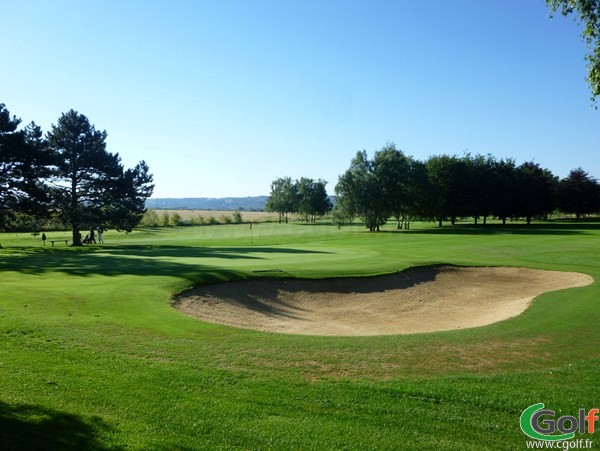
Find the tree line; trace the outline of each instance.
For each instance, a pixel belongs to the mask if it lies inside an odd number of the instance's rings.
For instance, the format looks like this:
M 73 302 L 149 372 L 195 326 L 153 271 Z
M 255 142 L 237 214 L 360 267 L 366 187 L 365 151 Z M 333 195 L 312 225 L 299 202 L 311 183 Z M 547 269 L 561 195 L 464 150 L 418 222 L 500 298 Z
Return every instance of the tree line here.
M 58 221 L 69 225 L 72 231 L 72 245 L 81 245 L 81 231 L 94 227 L 112 228 L 129 231 L 139 223 L 145 210 L 145 201 L 153 193 L 153 178 L 146 163 L 141 160 L 134 168 L 124 169 L 119 155 L 106 151 L 106 131 L 97 130 L 84 115 L 72 110 L 62 115 L 46 134 L 33 122 L 22 128 L 20 119 L 10 114 L 4 104 L 0 104 L 0 229 L 4 230 L 17 220 L 44 221 Z
M 332 206 L 326 191 L 326 186 L 327 182 L 321 179 L 316 181 L 312 179 L 304 177 L 294 181 L 289 177 L 278 178 L 272 182 L 270 195 L 267 200 L 265 207 L 267 211 L 277 212 L 279 224 L 284 220 L 288 223 L 288 213 L 296 213 L 301 215 L 302 219 L 308 222 L 315 222 L 317 216 L 323 215 L 331 210 Z
M 449 221 L 453 224 L 460 218 L 473 218 L 476 225 L 480 220 L 484 225 L 490 217 L 501 219 L 504 225 L 507 219 L 524 218 L 528 224 L 535 218 L 545 218 L 557 209 L 565 213 L 575 214 L 578 219 L 583 215 L 600 212 L 600 184 L 579 167 L 561 181 L 549 170 L 532 161 L 517 165 L 513 159 L 497 159 L 490 155 L 476 155 L 466 154 L 461 157 L 449 155 L 433 155 L 426 161 L 420 161 L 406 155 L 392 144 L 388 144 L 374 154 L 373 160 L 368 158 L 366 151 L 359 151 L 352 160 L 349 168 L 341 175 L 335 188 L 336 204 L 333 213 L 333 221 L 339 225 L 347 224 L 359 216 L 370 231 L 377 230 L 392 217 L 397 221 L 397 228 L 409 228 L 411 219 L 435 221 L 441 226 L 443 221 Z

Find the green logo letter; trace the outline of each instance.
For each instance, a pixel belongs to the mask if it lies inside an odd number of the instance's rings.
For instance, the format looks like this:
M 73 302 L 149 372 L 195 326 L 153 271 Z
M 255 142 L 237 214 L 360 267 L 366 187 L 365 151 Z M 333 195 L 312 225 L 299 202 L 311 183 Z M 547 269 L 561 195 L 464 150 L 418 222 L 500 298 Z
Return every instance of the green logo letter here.
M 573 432 L 559 435 L 549 435 L 543 434 L 544 430 L 538 426 L 537 421 L 540 415 L 535 415 L 536 412 L 544 408 L 544 403 L 538 403 L 529 407 L 523 411 L 520 417 L 520 427 L 524 434 L 525 434 L 531 438 L 539 440 L 554 441 L 560 441 L 572 439 L 575 435 Z

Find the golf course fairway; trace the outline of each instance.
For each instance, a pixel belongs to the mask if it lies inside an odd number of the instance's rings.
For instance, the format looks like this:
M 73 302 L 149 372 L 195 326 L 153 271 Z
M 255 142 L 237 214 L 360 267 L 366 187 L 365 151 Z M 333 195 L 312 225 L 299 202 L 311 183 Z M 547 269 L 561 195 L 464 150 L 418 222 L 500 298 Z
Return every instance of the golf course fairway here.
M 60 245 L 43 247 L 38 235 L 0 233 L 0 449 L 478 449 L 523 449 L 528 438 L 520 429 L 518 419 L 524 410 L 538 402 L 561 415 L 577 415 L 579 410 L 599 407 L 600 338 L 600 222 L 551 221 L 527 225 L 523 223 L 444 226 L 417 222 L 411 230 L 396 231 L 392 224 L 373 234 L 357 224 L 340 230 L 330 224 L 272 223 L 136 229 L 128 235 L 106 230 L 105 244 L 76 248 Z M 466 268 L 500 267 L 582 274 L 589 284 L 537 294 L 521 314 L 484 326 L 434 332 L 358 336 L 312 335 L 266 332 L 203 321 L 172 308 L 175 297 L 189 289 L 224 282 L 371 277 L 438 265 Z M 576 437 L 600 443 L 598 433 L 576 433 Z M 46 232 L 49 240 L 67 239 L 69 232 Z

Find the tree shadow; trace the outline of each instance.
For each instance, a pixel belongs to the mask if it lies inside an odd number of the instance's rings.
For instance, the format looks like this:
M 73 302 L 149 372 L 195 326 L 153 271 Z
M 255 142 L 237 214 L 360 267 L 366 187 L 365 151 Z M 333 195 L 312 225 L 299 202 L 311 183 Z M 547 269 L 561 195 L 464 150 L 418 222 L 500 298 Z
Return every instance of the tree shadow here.
M 209 305 L 223 302 L 232 305 L 237 305 L 269 317 L 276 318 L 284 317 L 290 319 L 302 319 L 295 314 L 306 310 L 284 301 L 279 296 L 281 287 L 279 281 L 271 279 L 260 281 L 254 279 L 246 282 L 252 282 L 252 286 L 238 284 L 246 281 L 233 281 L 222 284 L 202 285 L 177 295 L 173 300 L 171 305 L 176 308 L 191 297 L 192 304 L 203 304 L 208 302 Z M 257 282 L 263 286 L 257 287 Z M 266 282 L 265 286 L 259 282 Z
M 97 450 L 120 449 L 103 445 L 99 437 L 101 431 L 109 429 L 107 425 L 102 419 L 95 417 L 87 421 L 77 415 L 53 410 L 33 405 L 12 405 L 0 402 L 0 449 L 15 451 L 28 450 L 64 451 L 69 450 Z
M 567 236 L 574 235 L 583 235 L 593 231 L 600 231 L 600 223 L 557 223 L 528 224 L 482 225 L 467 224 L 445 225 L 442 227 L 434 227 L 422 229 L 396 230 L 387 230 L 382 233 L 399 233 L 420 234 L 443 235 L 563 235 Z
M 322 220 L 324 221 L 311 222 L 301 221 L 297 221 L 293 222 L 293 224 L 298 226 L 313 227 L 321 226 L 326 227 L 337 227 L 337 225 L 330 221 L 328 221 Z M 346 227 L 353 227 L 356 225 L 363 226 L 363 224 L 357 224 L 359 223 L 355 224 L 350 224 L 343 226 Z
M 459 267 L 451 265 L 426 266 L 412 267 L 399 272 L 380 276 L 331 278 L 323 279 L 265 278 L 243 280 L 199 286 L 179 294 L 173 301 L 174 308 L 185 300 L 191 298 L 193 303 L 205 303 L 224 302 L 228 304 L 242 306 L 247 309 L 270 317 L 285 317 L 293 319 L 300 319 L 297 315 L 306 309 L 282 299 L 282 291 L 293 295 L 308 293 L 314 294 L 323 293 L 348 294 L 384 292 L 391 290 L 406 289 L 424 283 L 434 281 L 439 273 L 458 270 Z
M 93 252 L 107 252 L 113 255 L 130 255 L 162 257 L 208 258 L 241 259 L 259 259 L 263 258 L 252 254 L 329 254 L 330 252 L 310 250 L 276 247 L 261 247 L 257 246 L 239 247 L 234 246 L 212 247 L 173 246 L 163 245 L 129 245 L 124 247 L 104 248 L 99 247 L 91 248 Z
M 30 248 L 6 249 L 7 258 L 0 260 L 0 271 L 15 271 L 27 274 L 38 275 L 58 272 L 83 277 L 95 275 L 110 276 L 128 275 L 149 276 L 169 276 L 188 279 L 194 283 L 211 283 L 225 280 L 245 278 L 246 274 L 238 271 L 228 270 L 215 264 L 214 260 L 208 265 L 201 260 L 209 258 L 218 260 L 245 259 L 260 260 L 266 258 L 259 254 L 325 254 L 326 252 L 275 247 L 210 247 L 160 246 L 97 246 L 99 247 L 58 249 L 48 248 Z
M 424 283 L 434 281 L 440 272 L 445 272 L 459 270 L 459 266 L 441 264 L 437 265 L 414 266 L 394 273 L 374 276 L 340 277 L 321 279 L 274 278 L 269 279 L 264 278 L 254 281 L 239 281 L 234 283 L 242 284 L 250 282 L 254 285 L 258 282 L 265 290 L 268 297 L 273 298 L 277 296 L 278 291 L 282 290 L 293 293 L 318 293 L 322 292 L 342 294 L 382 292 L 399 289 L 406 289 Z

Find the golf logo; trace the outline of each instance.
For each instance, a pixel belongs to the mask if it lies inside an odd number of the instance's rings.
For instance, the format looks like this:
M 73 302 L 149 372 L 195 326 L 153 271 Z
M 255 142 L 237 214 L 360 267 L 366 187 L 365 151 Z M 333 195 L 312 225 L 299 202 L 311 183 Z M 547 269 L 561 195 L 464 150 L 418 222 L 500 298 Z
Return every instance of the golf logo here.
M 524 434 L 533 439 L 548 441 L 563 441 L 572 440 L 575 436 L 576 431 L 581 434 L 587 433 L 592 435 L 595 431 L 595 425 L 599 418 L 600 409 L 596 408 L 589 409 L 589 411 L 583 408 L 579 409 L 577 416 L 567 415 L 561 416 L 555 419 L 556 414 L 553 410 L 545 409 L 544 403 L 537 403 L 526 408 L 522 413 L 520 417 L 520 427 Z

